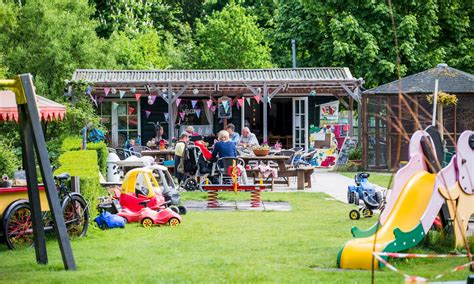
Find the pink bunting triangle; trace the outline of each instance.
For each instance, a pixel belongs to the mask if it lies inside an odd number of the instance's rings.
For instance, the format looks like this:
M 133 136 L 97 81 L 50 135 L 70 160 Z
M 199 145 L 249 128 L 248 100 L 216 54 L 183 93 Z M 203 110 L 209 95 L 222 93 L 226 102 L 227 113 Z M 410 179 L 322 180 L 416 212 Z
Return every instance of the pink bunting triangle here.
M 195 112 L 198 118 L 200 118 L 201 111 L 202 110 L 198 108 L 198 109 L 195 110 Z
M 106 97 L 110 91 L 110 88 L 106 88 L 108 87 L 104 88 L 104 91 Z
M 99 105 L 100 104 L 103 103 L 104 99 L 103 95 L 102 97 L 101 95 L 98 100 Z
M 182 120 L 184 120 L 185 114 L 185 112 L 179 112 L 179 114 Z
M 246 98 L 246 100 L 249 106 L 250 104 L 251 106 L 251 98 Z
M 255 96 L 254 97 L 254 98 L 257 102 L 258 105 L 260 102 L 260 97 L 261 96 L 257 95 Z
M 244 102 L 244 98 L 239 98 L 240 99 L 237 99 L 238 104 L 241 108 L 243 106 Z
M 197 103 L 197 100 L 193 100 L 191 101 L 192 105 L 193 110 L 194 109 Z
M 140 93 L 136 93 L 135 95 L 136 101 L 139 101 L 140 99 L 141 94 Z
M 151 112 L 152 111 L 145 110 L 146 118 L 148 118 L 150 116 Z
M 151 96 L 152 104 L 154 104 L 157 97 L 156 94 L 155 96 Z
M 176 101 L 176 106 L 178 107 L 180 105 L 181 99 L 177 98 Z
M 216 111 L 216 106 L 213 105 L 211 108 L 211 111 L 214 112 Z
M 129 110 L 128 114 L 130 115 L 133 114 L 133 113 L 135 109 L 133 107 L 129 107 L 129 109 L 127 110 Z
M 213 104 L 213 101 L 211 100 L 207 100 L 207 105 L 208 109 L 212 109 L 211 108 Z

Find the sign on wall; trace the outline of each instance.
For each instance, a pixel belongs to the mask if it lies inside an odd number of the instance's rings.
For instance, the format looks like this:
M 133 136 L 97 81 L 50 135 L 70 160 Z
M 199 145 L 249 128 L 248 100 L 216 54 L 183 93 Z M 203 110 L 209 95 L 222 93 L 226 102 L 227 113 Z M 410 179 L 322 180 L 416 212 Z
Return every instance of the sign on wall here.
M 218 103 L 218 118 L 231 118 L 232 116 L 232 109 L 231 102 L 232 102 L 230 98 L 226 96 L 222 96 L 224 97 L 219 98 Z
M 333 101 L 328 103 L 322 104 L 320 106 L 320 114 L 321 126 L 323 123 L 321 122 L 325 122 L 327 124 L 336 123 L 338 122 L 339 108 L 339 101 Z

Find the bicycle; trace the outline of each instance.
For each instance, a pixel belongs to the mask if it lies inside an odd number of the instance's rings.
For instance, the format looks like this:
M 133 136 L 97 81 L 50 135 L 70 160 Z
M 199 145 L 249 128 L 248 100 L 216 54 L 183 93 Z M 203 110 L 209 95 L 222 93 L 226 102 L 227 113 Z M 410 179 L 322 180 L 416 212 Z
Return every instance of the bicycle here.
M 27 195 L 27 187 L 14 187 L 10 188 L 0 189 L 0 212 L 4 212 L 1 216 L 2 232 L 4 241 L 9 249 L 16 249 L 24 247 L 30 247 L 33 243 L 33 234 L 31 216 L 31 212 Z M 70 178 L 70 174 L 64 173 L 54 177 L 67 230 L 70 238 L 85 236 L 89 223 L 89 213 L 88 204 L 80 193 L 70 191 L 65 182 Z M 41 206 L 43 213 L 44 232 L 49 232 L 54 230 L 54 223 L 52 219 L 44 188 L 39 186 Z

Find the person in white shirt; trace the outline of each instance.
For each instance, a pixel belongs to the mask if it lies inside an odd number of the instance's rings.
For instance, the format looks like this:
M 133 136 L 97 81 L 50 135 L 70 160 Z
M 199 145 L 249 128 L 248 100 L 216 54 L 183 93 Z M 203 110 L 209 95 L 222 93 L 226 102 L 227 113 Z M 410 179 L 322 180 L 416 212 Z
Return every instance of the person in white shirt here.
M 249 128 L 248 127 L 244 127 L 242 130 L 242 134 L 240 138 L 238 146 L 247 147 L 259 146 L 259 143 L 255 135 L 256 134 L 251 133 Z

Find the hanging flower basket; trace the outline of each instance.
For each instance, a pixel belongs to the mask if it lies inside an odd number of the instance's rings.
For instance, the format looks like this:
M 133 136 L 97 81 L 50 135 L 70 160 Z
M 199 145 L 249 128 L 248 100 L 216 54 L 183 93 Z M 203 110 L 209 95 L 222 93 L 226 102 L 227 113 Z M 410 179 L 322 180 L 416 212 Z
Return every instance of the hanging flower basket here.
M 440 91 L 439 93 L 438 91 L 437 102 L 438 104 L 445 105 L 445 106 L 450 105 L 457 105 L 458 99 L 456 95 L 450 94 Z M 429 95 L 426 97 L 428 102 L 431 104 L 433 104 L 433 95 Z

